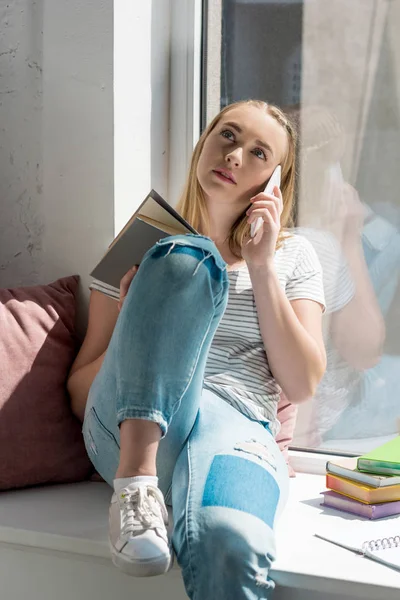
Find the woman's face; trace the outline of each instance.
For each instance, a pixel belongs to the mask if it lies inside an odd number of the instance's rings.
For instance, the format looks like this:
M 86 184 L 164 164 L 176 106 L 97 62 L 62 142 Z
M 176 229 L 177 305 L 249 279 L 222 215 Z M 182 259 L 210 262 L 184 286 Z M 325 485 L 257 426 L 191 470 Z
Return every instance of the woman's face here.
M 222 118 L 206 140 L 197 167 L 197 176 L 200 184 L 207 198 L 213 201 L 227 201 L 236 204 L 243 204 L 243 209 L 248 205 L 250 198 L 262 190 L 277 165 L 282 164 L 287 151 L 287 140 L 286 133 L 276 120 L 261 109 L 251 106 L 241 106 L 233 109 L 224 114 Z

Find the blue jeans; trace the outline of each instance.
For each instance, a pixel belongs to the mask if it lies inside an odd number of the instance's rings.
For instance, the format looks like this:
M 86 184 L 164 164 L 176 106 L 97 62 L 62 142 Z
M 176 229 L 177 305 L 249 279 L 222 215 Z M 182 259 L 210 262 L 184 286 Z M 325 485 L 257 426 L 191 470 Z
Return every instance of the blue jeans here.
M 274 522 L 286 503 L 288 488 L 288 470 L 283 457 L 266 423 L 251 420 L 213 393 L 203 389 L 203 377 L 210 345 L 227 303 L 229 285 L 226 264 L 212 241 L 203 236 L 189 234 L 164 238 L 147 252 L 133 281 L 119 316 L 102 366 L 91 387 L 86 408 L 83 432 L 87 451 L 97 471 L 112 487 L 119 460 L 119 423 L 130 418 L 146 419 L 159 423 L 162 433 L 157 459 L 159 485 L 167 504 L 172 504 L 174 526 L 172 540 L 188 595 L 192 600 L 255 600 L 268 598 L 274 585 L 268 575 L 271 563 L 275 559 Z

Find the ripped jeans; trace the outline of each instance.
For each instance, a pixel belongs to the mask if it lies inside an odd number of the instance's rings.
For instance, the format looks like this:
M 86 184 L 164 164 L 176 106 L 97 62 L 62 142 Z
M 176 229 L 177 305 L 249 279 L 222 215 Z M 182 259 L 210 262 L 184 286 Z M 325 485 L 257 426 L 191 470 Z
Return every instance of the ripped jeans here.
M 130 418 L 146 419 L 159 423 L 162 433 L 157 459 L 159 486 L 173 512 L 173 545 L 183 576 L 187 595 L 194 600 L 256 600 L 269 598 L 274 585 L 268 574 L 276 553 L 273 527 L 286 502 L 288 490 L 288 470 L 283 457 L 266 423 L 251 420 L 202 385 L 209 348 L 227 303 L 229 284 L 225 263 L 213 242 L 204 236 L 189 234 L 164 238 L 147 252 L 132 283 L 119 316 L 102 365 L 90 389 L 83 427 L 85 443 L 90 458 L 99 474 L 112 486 L 119 461 L 119 423 Z

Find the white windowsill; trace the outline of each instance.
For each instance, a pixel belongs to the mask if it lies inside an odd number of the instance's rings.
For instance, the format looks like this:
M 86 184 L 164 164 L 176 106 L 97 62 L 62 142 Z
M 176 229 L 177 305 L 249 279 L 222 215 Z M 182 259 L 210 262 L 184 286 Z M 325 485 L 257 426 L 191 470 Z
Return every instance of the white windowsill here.
M 325 488 L 323 475 L 298 473 L 297 477 L 291 480 L 291 490 L 288 504 L 277 526 L 277 544 L 278 558 L 274 565 L 272 576 L 276 583 L 289 588 L 340 594 L 348 598 L 356 598 L 390 600 L 398 599 L 400 594 L 400 574 L 314 537 L 320 526 L 330 521 L 334 527 L 338 519 L 347 518 L 335 511 L 324 510 L 320 505 L 319 493 Z M 25 550 L 52 554 L 56 552 L 67 553 L 83 560 L 110 563 L 107 539 L 107 517 L 111 490 L 106 484 L 85 482 L 86 483 L 47 487 L 11 492 L 2 492 L 0 499 L 0 547 L 10 546 Z
M 277 583 L 292 588 L 342 595 L 346 598 L 355 598 L 388 600 L 400 597 L 400 573 L 383 566 L 315 537 L 313 533 L 329 530 L 333 531 L 347 521 L 354 522 L 355 516 L 322 507 L 320 493 L 325 489 L 325 476 L 307 473 L 298 473 L 296 478 L 291 481 L 291 491 L 288 504 L 276 528 L 278 558 L 274 564 L 272 576 Z M 396 530 L 400 530 L 400 518 Z

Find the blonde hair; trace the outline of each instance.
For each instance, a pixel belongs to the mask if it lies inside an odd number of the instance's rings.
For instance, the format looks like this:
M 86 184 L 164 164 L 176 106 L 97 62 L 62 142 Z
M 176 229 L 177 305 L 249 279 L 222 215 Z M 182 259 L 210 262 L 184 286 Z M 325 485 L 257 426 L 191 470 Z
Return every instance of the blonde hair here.
M 246 106 L 254 107 L 264 111 L 278 122 L 286 132 L 288 143 L 288 150 L 281 166 L 282 170 L 280 187 L 283 199 L 283 211 L 281 217 L 281 229 L 278 236 L 277 249 L 281 246 L 285 235 L 285 230 L 293 225 L 292 215 L 295 181 L 295 170 L 296 136 L 294 128 L 289 120 L 278 107 L 259 100 L 245 100 L 226 106 L 210 123 L 200 137 L 193 152 L 189 172 L 183 192 L 177 206 L 178 211 L 200 234 L 209 235 L 209 218 L 203 192 L 197 177 L 197 170 L 198 162 L 206 140 L 226 113 L 237 107 Z M 247 216 L 245 210 L 232 226 L 229 237 L 229 249 L 237 258 L 242 258 L 241 249 L 244 238 L 250 233 L 250 227 L 247 223 Z
M 332 219 L 332 211 L 336 207 L 332 203 L 333 199 L 329 185 L 328 169 L 333 165 L 340 163 L 345 150 L 345 132 L 336 115 L 330 110 L 322 106 L 311 106 L 302 109 L 302 123 L 299 135 L 300 171 L 301 172 L 299 214 L 302 225 L 315 225 L 323 221 Z

